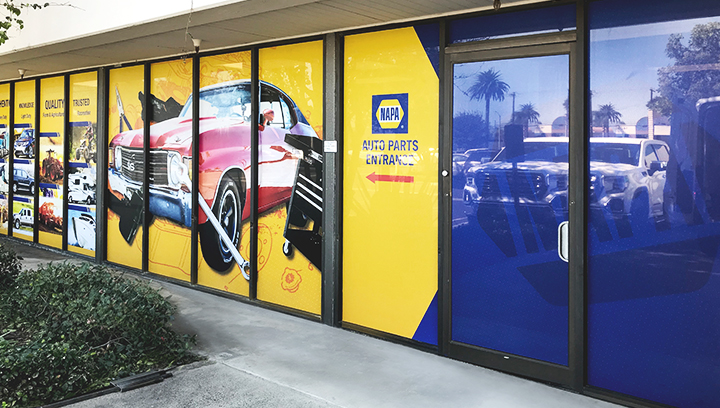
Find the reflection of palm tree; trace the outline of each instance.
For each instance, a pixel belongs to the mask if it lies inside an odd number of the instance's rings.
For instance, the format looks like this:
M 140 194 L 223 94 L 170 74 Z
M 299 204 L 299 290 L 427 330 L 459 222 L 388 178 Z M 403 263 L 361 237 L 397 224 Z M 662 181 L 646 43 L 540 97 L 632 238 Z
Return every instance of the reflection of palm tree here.
M 485 99 L 485 134 L 489 136 L 489 125 L 490 121 L 489 117 L 490 111 L 490 100 L 503 101 L 506 93 L 510 88 L 508 84 L 501 80 L 500 73 L 491 68 L 478 74 L 475 82 L 468 90 L 471 100 L 476 99 L 478 100 Z
M 523 125 L 524 130 L 524 134 L 527 135 L 530 122 L 531 123 L 539 123 L 539 118 L 540 114 L 536 110 L 532 103 L 528 103 L 520 106 L 519 112 L 516 112 L 516 121 Z
M 598 110 L 593 112 L 593 121 L 597 124 L 603 126 L 603 136 L 609 136 L 611 123 L 621 123 L 621 119 L 622 114 L 617 111 L 612 104 L 606 104 L 600 106 Z

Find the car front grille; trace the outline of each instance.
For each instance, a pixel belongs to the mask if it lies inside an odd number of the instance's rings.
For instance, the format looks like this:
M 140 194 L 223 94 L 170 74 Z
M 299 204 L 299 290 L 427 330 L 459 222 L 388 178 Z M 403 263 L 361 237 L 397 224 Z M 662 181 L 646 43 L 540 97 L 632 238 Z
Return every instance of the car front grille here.
M 139 183 L 143 183 L 144 162 L 143 149 L 121 147 L 122 163 L 120 173 L 124 176 L 133 181 Z M 149 177 L 149 183 L 152 185 L 168 185 L 168 152 L 163 150 L 150 150 Z
M 517 171 L 509 171 L 493 173 L 479 173 L 476 177 L 476 185 L 481 186 L 480 195 L 485 198 L 498 198 L 502 197 L 511 198 L 520 198 L 536 200 L 544 196 L 547 192 L 548 188 L 543 174 L 541 173 L 516 170 Z

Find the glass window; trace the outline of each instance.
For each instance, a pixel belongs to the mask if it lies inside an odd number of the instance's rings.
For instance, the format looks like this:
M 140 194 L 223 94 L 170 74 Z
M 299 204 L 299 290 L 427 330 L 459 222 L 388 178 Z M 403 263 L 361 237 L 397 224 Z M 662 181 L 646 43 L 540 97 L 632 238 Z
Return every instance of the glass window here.
M 669 154 L 667 146 L 663 145 L 653 145 L 654 148 L 660 162 L 667 163 L 669 160 Z
M 476 17 L 456 20 L 450 22 L 450 43 L 452 44 L 524 35 L 568 31 L 576 28 L 575 5 L 566 5 L 562 6 L 550 7 L 526 11 L 484 15 Z
M 590 144 L 591 193 L 589 202 L 588 251 L 587 378 L 590 385 L 676 407 L 711 408 L 720 400 L 720 389 L 717 385 L 720 362 L 720 281 L 717 274 L 720 250 L 720 107 L 720 5 L 717 0 L 673 1 L 667 0 L 605 0 L 590 3 L 590 83 L 594 141 L 622 135 L 624 146 L 643 146 L 642 159 L 629 166 L 621 160 L 607 160 Z
M 645 149 L 644 156 L 644 164 L 646 168 L 649 168 L 651 163 L 658 160 L 652 145 L 648 144 Z

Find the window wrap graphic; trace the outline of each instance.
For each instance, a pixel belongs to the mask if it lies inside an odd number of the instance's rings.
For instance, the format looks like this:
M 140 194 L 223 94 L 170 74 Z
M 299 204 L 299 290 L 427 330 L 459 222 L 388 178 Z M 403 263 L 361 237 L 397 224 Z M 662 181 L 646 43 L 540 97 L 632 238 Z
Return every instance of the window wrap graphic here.
M 0 87 L 0 234 L 4 235 L 8 234 L 8 222 L 10 217 L 8 196 L 12 177 L 9 173 L 9 163 L 11 159 L 10 153 L 12 140 L 12 133 L 9 128 L 10 114 L 10 88 L 9 84 L 2 84 Z
M 259 111 L 259 189 L 258 194 L 260 216 L 258 220 L 258 299 L 315 314 L 320 314 L 322 277 L 320 267 L 322 231 L 323 183 L 322 165 L 323 161 L 322 139 L 323 109 L 323 41 L 317 41 L 259 49 L 260 102 Z
M 419 341 L 437 344 L 437 294 L 438 128 L 438 75 L 436 69 L 439 33 L 437 24 L 348 36 L 345 40 L 344 97 L 343 263 L 343 321 Z
M 191 177 L 192 165 L 192 110 L 183 110 L 183 104 L 190 104 L 189 100 L 192 90 L 192 79 L 193 65 L 191 59 L 186 59 L 151 64 L 151 86 L 150 105 L 142 108 L 151 110 L 150 145 L 150 161 L 147 165 L 149 170 L 149 209 L 153 217 L 148 229 L 149 238 L 148 271 L 184 281 L 190 281 L 191 260 L 190 245 L 192 201 L 191 197 L 192 185 Z
M 71 75 L 69 83 L 69 111 L 70 133 L 68 137 L 70 145 L 70 156 L 68 160 L 68 195 L 66 199 L 68 210 L 67 233 L 68 250 L 89 256 L 93 256 L 96 249 L 97 191 L 97 119 L 97 74 L 93 72 L 83 74 Z
M 200 58 L 200 137 L 197 142 L 202 157 L 211 155 L 208 166 L 201 166 L 198 182 L 199 192 L 206 205 L 198 209 L 199 223 L 199 237 L 198 284 L 244 296 L 249 296 L 249 282 L 244 278 L 243 262 L 236 261 L 228 245 L 219 236 L 221 230 L 237 249 L 237 253 L 243 261 L 249 260 L 250 246 L 250 175 L 251 157 L 250 134 L 251 122 L 249 118 L 251 110 L 250 91 L 251 63 L 251 53 L 247 51 Z M 208 218 L 208 212 L 212 214 L 218 222 L 219 229 Z M 217 191 L 220 186 L 224 191 Z
M 13 236 L 30 241 L 34 241 L 34 228 L 35 194 L 37 186 L 35 171 L 36 140 L 37 136 L 35 126 L 35 81 L 24 81 L 15 84 L 14 106 L 15 112 L 12 149 L 13 161 L 12 190 L 14 194 L 13 198 L 12 213 Z
M 720 161 L 720 50 L 716 40 L 720 35 L 720 7 L 716 1 L 699 0 L 689 3 L 639 0 L 632 3 L 610 0 L 591 4 L 590 65 L 594 139 L 613 140 L 626 148 L 603 152 L 590 147 L 590 201 L 588 235 L 588 366 L 587 377 L 590 385 L 677 407 L 707 408 L 717 406 L 720 399 L 720 277 L 717 272 L 720 243 L 720 207 L 718 203 Z
M 38 179 L 39 196 L 38 211 L 38 243 L 58 248 L 62 248 L 64 198 L 63 193 L 63 186 L 65 173 L 64 162 L 64 126 L 65 122 L 64 111 L 64 77 L 56 77 L 40 80 L 40 118 L 39 145 L 40 151 L 38 160 L 40 161 Z
M 108 186 L 107 231 L 107 260 L 113 262 L 138 269 L 142 268 L 142 234 L 146 233 L 142 226 L 144 215 L 144 199 L 142 190 L 143 174 L 143 112 L 144 66 L 110 69 L 109 78 L 110 92 L 108 96 L 109 115 L 108 120 Z

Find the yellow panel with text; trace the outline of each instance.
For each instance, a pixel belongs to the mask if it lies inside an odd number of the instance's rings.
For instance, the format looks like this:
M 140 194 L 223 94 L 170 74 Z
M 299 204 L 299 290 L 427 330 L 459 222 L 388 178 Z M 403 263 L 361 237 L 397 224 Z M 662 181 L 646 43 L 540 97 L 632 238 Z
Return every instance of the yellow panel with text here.
M 11 144 L 21 139 L 22 147 L 13 153 L 14 161 L 13 189 L 15 193 L 13 206 L 13 214 L 10 218 L 14 224 L 13 231 L 13 236 L 30 241 L 34 241 L 34 225 L 29 222 L 28 217 L 34 217 L 35 208 L 34 193 L 37 186 L 37 176 L 35 172 L 35 154 L 37 139 L 35 124 L 35 90 L 35 80 L 15 83 L 14 116 L 14 126 Z M 22 182 L 30 177 L 30 185 Z M 16 180 L 15 173 L 19 176 Z
M 65 125 L 64 110 L 64 77 L 43 78 L 40 82 L 40 112 L 39 143 L 40 161 L 38 178 L 39 182 L 38 227 L 39 231 L 38 238 L 38 243 L 61 249 L 62 247 L 64 196 L 63 198 L 64 160 L 64 129 Z
M 68 195 L 66 202 L 68 206 L 67 237 L 67 247 L 68 251 L 92 257 L 95 255 L 97 235 L 96 224 L 97 216 L 96 205 L 98 192 L 97 185 L 97 72 L 92 72 L 71 75 L 69 79 L 69 111 L 70 133 L 67 135 L 70 155 L 68 159 Z
M 9 169 L 11 134 L 9 127 L 10 115 L 10 84 L 0 84 L 0 234 L 7 235 L 8 231 L 8 222 L 11 215 L 8 202 L 9 186 L 8 182 L 10 178 L 8 173 Z
M 438 268 L 438 194 L 438 77 L 414 28 L 403 28 L 394 30 L 349 36 L 345 40 L 345 61 L 343 235 L 343 321 L 412 339 L 437 290 Z M 381 133 L 387 129 L 397 129 L 404 119 L 408 122 L 404 133 Z M 383 101 L 373 110 L 373 97 Z M 401 100 L 407 99 L 407 109 L 400 109 Z M 373 120 L 379 121 L 375 135 L 373 133 Z

